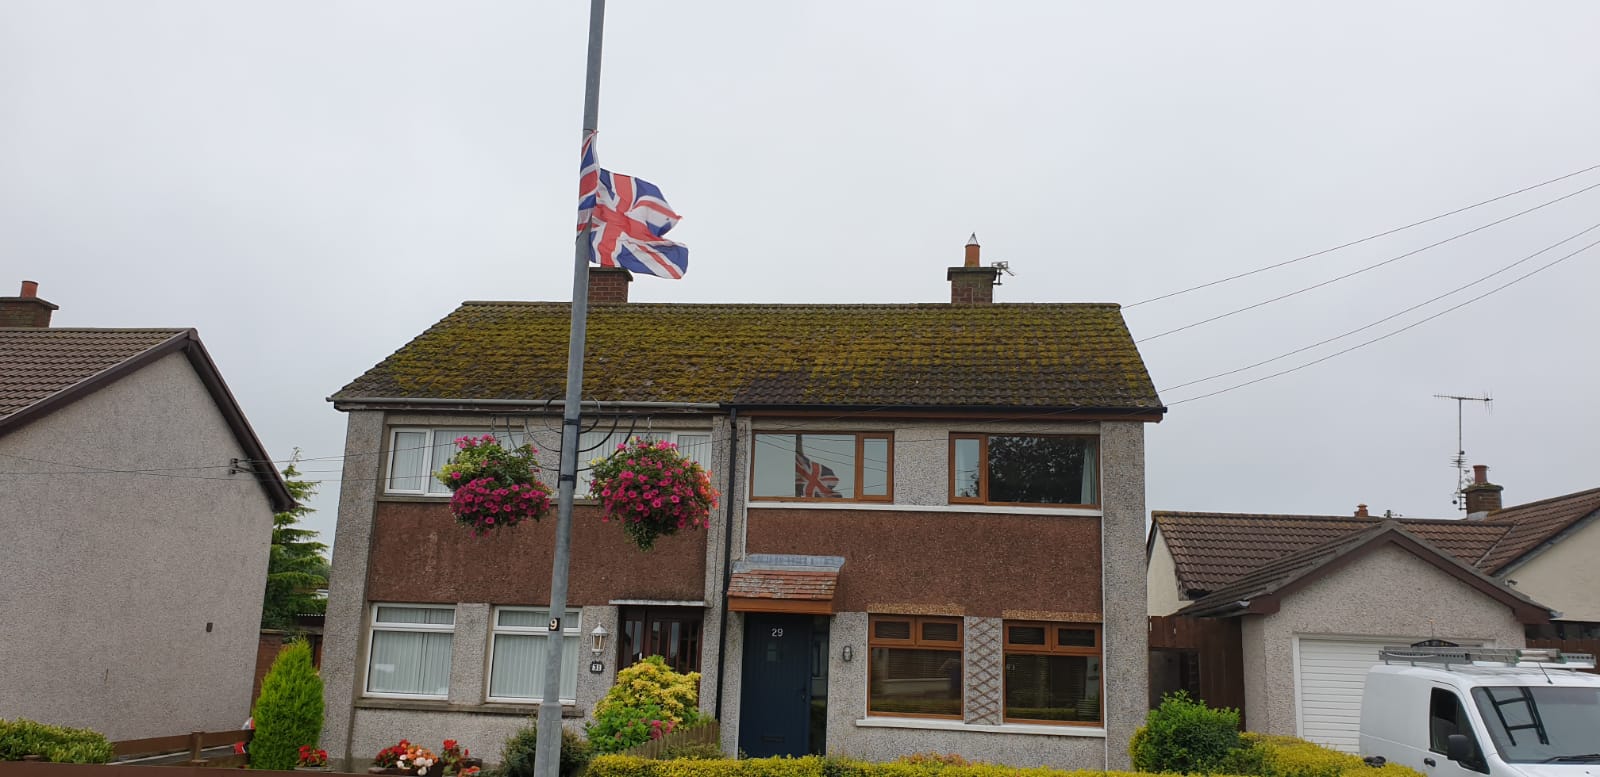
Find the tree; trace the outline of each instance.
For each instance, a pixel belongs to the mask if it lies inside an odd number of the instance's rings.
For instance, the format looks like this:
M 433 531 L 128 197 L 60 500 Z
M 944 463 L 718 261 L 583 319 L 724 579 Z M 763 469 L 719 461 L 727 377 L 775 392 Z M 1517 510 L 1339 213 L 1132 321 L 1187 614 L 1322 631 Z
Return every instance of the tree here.
M 262 682 L 261 693 L 252 712 L 254 731 L 249 747 L 250 766 L 254 769 L 291 770 L 297 763 L 300 745 L 317 745 L 324 720 L 323 682 L 313 666 L 310 645 L 302 639 L 296 639 L 283 647 Z
M 298 630 L 295 615 L 325 612 L 326 600 L 316 593 L 328 584 L 329 564 L 324 554 L 328 546 L 316 540 L 318 532 L 298 526 L 300 519 L 314 511 L 304 503 L 316 492 L 316 483 L 297 479 L 300 474 L 294 465 L 300 453 L 297 449 L 289 464 L 283 471 L 287 488 L 297 506 L 275 515 L 261 622 L 261 628 L 294 632 Z

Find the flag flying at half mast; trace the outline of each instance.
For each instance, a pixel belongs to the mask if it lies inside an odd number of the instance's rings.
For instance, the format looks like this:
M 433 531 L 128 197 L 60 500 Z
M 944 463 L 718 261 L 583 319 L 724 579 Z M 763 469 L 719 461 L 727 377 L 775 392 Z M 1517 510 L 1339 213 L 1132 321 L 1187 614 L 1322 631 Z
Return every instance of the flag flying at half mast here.
M 579 231 L 586 225 L 591 228 L 591 263 L 606 267 L 620 267 L 636 272 L 674 279 L 681 278 L 687 269 L 688 247 L 663 237 L 681 218 L 666 202 L 660 190 L 655 185 L 632 176 L 617 174 L 599 167 L 594 147 L 594 133 L 589 133 L 583 144 L 580 174 Z

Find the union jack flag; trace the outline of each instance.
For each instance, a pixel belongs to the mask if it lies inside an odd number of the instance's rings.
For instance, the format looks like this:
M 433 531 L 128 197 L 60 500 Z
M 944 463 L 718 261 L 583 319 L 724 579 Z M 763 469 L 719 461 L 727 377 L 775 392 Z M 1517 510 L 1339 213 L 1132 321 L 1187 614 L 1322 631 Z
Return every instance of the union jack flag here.
M 667 203 L 658 187 L 637 177 L 613 173 L 598 166 L 593 141 L 595 133 L 589 133 L 584 140 L 580 171 L 579 232 L 588 225 L 592 250 L 590 261 L 604 267 L 618 267 L 671 279 L 681 278 L 687 269 L 687 247 L 663 237 L 681 218 Z
M 810 459 L 797 446 L 795 458 L 795 496 L 814 498 L 843 498 L 836 488 L 839 483 L 839 477 L 828 467 Z

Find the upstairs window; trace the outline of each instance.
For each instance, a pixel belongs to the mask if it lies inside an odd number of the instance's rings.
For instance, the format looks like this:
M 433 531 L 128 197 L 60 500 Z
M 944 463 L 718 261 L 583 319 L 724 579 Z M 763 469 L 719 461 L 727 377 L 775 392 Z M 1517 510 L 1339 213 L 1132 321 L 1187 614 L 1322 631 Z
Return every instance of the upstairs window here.
M 951 503 L 966 503 L 1052 505 L 1093 507 L 1099 505 L 1097 438 L 1090 436 L 1073 436 L 956 434 L 951 437 Z
M 389 470 L 386 485 L 386 493 L 449 496 L 451 490 L 432 476 L 453 458 L 458 449 L 455 440 L 463 436 L 476 437 L 492 434 L 503 447 L 517 447 L 528 441 L 522 432 L 508 433 L 504 430 L 492 432 L 488 429 L 440 428 L 404 428 L 393 430 L 389 454 Z
M 398 428 L 391 435 L 385 493 L 439 496 L 449 496 L 451 490 L 432 476 L 453 458 L 458 449 L 454 441 L 462 436 L 479 437 L 491 433 L 503 447 L 514 447 L 533 442 L 521 431 L 456 428 Z M 592 460 L 606 457 L 630 436 L 623 432 L 606 430 L 585 432 L 580 435 L 576 494 L 581 498 L 587 495 L 591 479 L 589 467 Z M 654 440 L 666 440 L 676 443 L 683 454 L 710 470 L 711 434 L 707 432 L 636 432 L 631 436 Z M 554 441 L 559 435 L 558 430 L 540 438 Z
M 887 501 L 891 498 L 891 436 L 886 433 L 805 434 L 787 433 L 756 433 L 754 447 L 752 497 L 758 499 L 802 500 Z

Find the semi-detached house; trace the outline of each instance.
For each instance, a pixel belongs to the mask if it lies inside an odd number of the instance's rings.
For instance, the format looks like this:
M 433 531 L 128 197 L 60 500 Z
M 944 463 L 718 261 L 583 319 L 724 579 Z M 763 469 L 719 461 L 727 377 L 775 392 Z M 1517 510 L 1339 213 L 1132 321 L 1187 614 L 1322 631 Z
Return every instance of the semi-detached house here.
M 723 498 L 708 530 L 682 532 L 641 553 L 586 500 L 575 508 L 562 695 L 570 727 L 578 727 L 623 667 L 651 653 L 701 675 L 701 710 L 722 720 L 725 751 L 755 755 L 823 753 L 882 758 L 935 749 L 990 761 L 1100 769 L 1126 766 L 1126 744 L 1146 711 L 1143 426 L 1165 413 L 1116 304 L 993 304 L 997 268 L 981 266 L 975 240 L 963 266 L 949 268 L 950 303 L 880 305 L 628 304 L 627 274 L 592 269 L 584 384 L 586 461 L 631 434 L 671 439 L 710 470 Z M 467 302 L 330 398 L 349 418 L 324 658 L 328 750 L 361 759 L 402 736 L 424 742 L 453 737 L 493 758 L 502 739 L 535 713 L 540 697 L 554 518 L 477 539 L 453 523 L 444 489 L 431 478 L 462 434 L 491 434 L 538 447 L 553 485 L 570 318 L 565 302 Z M 596 627 L 612 636 L 596 651 Z

